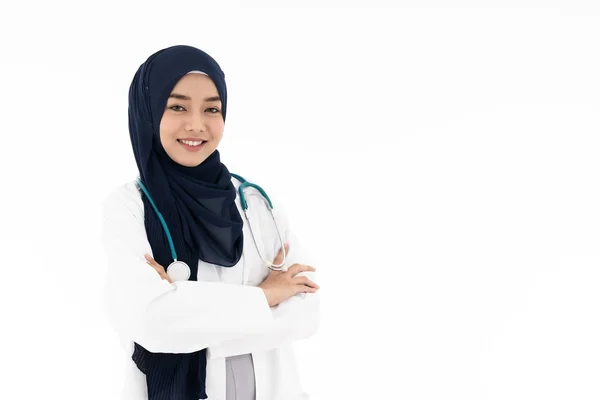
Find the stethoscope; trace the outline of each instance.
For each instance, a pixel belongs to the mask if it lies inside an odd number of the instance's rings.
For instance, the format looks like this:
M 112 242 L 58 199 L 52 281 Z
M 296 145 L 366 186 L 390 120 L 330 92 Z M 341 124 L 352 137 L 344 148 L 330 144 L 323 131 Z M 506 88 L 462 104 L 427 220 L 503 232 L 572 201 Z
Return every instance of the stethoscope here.
M 272 202 L 264 190 L 259 186 L 249 182 L 240 176 L 232 173 L 231 176 L 241 182 L 238 191 L 241 204 L 254 244 L 261 259 L 269 269 L 278 271 L 282 269 L 285 263 L 287 256 L 279 228 L 274 216 Z M 261 194 L 263 199 L 267 205 L 276 228 L 281 248 L 283 252 L 283 261 L 279 264 L 274 264 L 264 258 L 259 248 L 252 229 L 248 215 L 248 205 L 244 193 L 244 189 L 248 187 L 253 187 Z M 188 280 L 191 275 L 191 269 L 185 262 L 177 260 L 177 255 L 170 231 L 162 215 L 159 211 L 148 191 L 139 178 L 136 181 L 139 186 L 148 199 L 159 219 L 167 238 L 169 245 L 173 262 L 168 266 L 166 271 L 172 281 Z

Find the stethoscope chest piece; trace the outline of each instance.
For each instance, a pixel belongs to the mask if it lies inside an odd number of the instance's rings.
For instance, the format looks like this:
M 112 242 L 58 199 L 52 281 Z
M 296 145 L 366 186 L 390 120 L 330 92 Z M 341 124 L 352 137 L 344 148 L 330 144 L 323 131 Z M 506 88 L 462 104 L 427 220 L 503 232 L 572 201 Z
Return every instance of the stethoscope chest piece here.
M 191 271 L 189 267 L 185 262 L 181 261 L 173 261 L 168 267 L 166 272 L 169 277 L 173 282 L 178 281 L 188 281 L 191 275 Z

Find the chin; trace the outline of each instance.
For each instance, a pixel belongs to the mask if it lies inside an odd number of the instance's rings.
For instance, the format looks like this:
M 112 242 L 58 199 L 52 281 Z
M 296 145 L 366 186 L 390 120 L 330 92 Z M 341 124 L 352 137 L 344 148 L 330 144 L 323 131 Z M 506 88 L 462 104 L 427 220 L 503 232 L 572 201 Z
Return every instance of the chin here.
M 215 150 L 211 150 L 207 155 L 203 149 L 197 154 L 193 155 L 189 153 L 183 154 L 178 152 L 171 155 L 170 156 L 173 161 L 182 166 L 190 168 L 196 167 L 204 162 Z M 205 154 L 199 154 L 203 152 Z
M 206 160 L 207 157 L 202 157 L 201 159 L 191 160 L 189 158 L 184 160 L 178 160 L 177 162 L 181 165 L 188 167 L 195 167 L 199 165 Z
M 201 164 L 204 160 L 203 158 L 201 161 L 193 162 L 179 162 L 179 164 L 184 166 L 187 167 L 192 168 L 197 166 Z

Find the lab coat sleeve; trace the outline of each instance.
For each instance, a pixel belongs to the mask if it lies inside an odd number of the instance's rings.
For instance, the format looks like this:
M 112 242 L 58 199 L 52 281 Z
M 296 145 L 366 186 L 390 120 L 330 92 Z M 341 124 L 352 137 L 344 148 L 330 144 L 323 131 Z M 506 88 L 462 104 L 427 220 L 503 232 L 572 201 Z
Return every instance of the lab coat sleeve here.
M 219 358 L 264 351 L 282 346 L 292 342 L 311 337 L 318 329 L 320 321 L 319 311 L 320 307 L 320 299 L 319 290 L 315 293 L 298 294 L 271 308 L 274 324 L 268 332 L 248 334 L 208 347 L 208 358 Z M 305 264 L 320 269 L 316 262 L 301 245 L 296 236 L 291 230 L 285 212 L 281 211 L 275 216 L 280 226 L 285 226 L 283 235 L 284 241 L 290 243 L 290 249 L 285 266 L 286 269 L 295 263 Z M 313 281 L 318 284 L 317 272 L 304 272 L 296 276 L 306 276 Z M 282 208 L 278 206 L 276 210 Z
M 109 195 L 105 200 L 102 238 L 107 257 L 108 267 L 106 278 L 106 304 L 109 321 L 121 336 L 139 344 L 151 352 L 172 353 L 191 353 L 240 336 L 271 331 L 274 323 L 273 315 L 263 291 L 258 287 L 235 285 L 216 282 L 181 281 L 172 284 L 160 277 L 153 268 L 146 264 L 144 253 L 153 254 L 147 239 L 143 219 L 143 202 L 127 189 L 122 188 Z

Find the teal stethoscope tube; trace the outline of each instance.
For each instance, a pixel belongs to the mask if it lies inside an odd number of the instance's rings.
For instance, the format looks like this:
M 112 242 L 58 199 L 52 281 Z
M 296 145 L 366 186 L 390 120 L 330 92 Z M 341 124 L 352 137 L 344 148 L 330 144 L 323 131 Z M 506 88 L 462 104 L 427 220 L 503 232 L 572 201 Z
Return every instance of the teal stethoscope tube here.
M 148 199 L 150 203 L 155 211 L 159 219 L 167 237 L 172 257 L 174 261 L 177 261 L 177 256 L 170 231 L 161 213 L 160 213 L 153 200 L 146 188 L 138 177 L 137 182 L 138 184 Z
M 281 270 L 286 260 L 286 254 L 282 237 L 273 213 L 273 206 L 269 197 L 263 189 L 259 185 L 248 182 L 241 176 L 232 173 L 231 176 L 241 182 L 238 191 L 241 205 L 250 230 L 253 241 L 260 257 L 267 267 L 274 270 Z M 267 204 L 276 228 L 281 248 L 283 251 L 283 261 L 279 264 L 274 264 L 264 258 L 258 247 L 247 212 L 248 206 L 244 193 L 244 189 L 248 187 L 252 187 L 259 191 Z M 148 199 L 159 219 L 167 237 L 172 257 L 174 261 L 169 267 L 174 264 L 184 264 L 188 271 L 187 275 L 189 278 L 189 266 L 183 262 L 177 261 L 177 255 L 170 231 L 163 217 L 146 188 L 138 177 L 136 181 L 139 186 Z
M 255 184 L 249 182 L 240 176 L 236 174 L 231 173 L 231 176 L 241 182 L 241 184 L 238 189 L 241 204 L 244 211 L 248 210 L 248 207 L 243 191 L 244 188 L 248 187 L 252 187 L 258 190 L 268 203 L 271 210 L 274 208 L 270 199 L 264 190 L 259 186 Z

